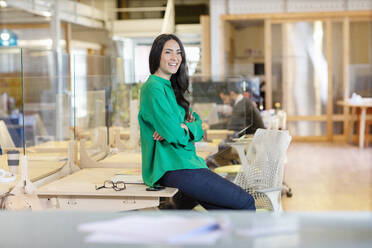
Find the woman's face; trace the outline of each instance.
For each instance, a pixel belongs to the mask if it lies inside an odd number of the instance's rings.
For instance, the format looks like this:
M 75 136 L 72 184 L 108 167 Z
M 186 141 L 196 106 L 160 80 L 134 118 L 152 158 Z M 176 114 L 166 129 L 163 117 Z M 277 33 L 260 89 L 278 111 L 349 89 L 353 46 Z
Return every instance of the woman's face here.
M 156 73 L 161 76 L 165 77 L 169 79 L 172 75 L 173 74 L 177 73 L 179 67 L 182 61 L 181 50 L 179 44 L 174 40 L 168 40 L 164 45 L 161 56 L 160 63 L 159 67 Z

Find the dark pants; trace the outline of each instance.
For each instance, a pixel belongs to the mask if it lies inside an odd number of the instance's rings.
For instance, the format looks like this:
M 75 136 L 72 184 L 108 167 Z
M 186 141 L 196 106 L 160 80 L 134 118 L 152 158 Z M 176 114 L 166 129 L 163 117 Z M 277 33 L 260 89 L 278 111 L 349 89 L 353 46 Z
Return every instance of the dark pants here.
M 183 170 L 169 171 L 159 180 L 160 184 L 164 186 L 178 188 L 180 192 L 178 195 L 182 194 L 183 201 L 185 201 L 192 205 L 192 201 L 199 203 L 205 208 L 209 210 L 216 209 L 255 210 L 254 198 L 240 187 L 222 177 L 208 169 L 187 169 Z

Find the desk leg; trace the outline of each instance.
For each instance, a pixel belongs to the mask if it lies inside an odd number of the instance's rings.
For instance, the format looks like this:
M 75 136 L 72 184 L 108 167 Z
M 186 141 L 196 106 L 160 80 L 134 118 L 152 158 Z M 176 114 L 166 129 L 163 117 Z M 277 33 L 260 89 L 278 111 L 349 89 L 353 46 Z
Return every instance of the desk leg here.
M 351 109 L 350 123 L 350 127 L 349 142 L 351 139 L 351 143 L 354 144 L 354 133 L 357 133 L 356 129 L 354 132 L 354 124 L 356 119 L 357 121 L 356 108 L 357 107 L 350 107 Z
M 359 133 L 359 148 L 363 148 L 364 146 L 365 131 L 366 119 L 366 108 L 364 107 L 362 107 L 361 110 L 360 126 Z
M 344 113 L 345 117 L 344 124 L 344 138 L 346 143 L 349 143 L 350 141 L 350 134 L 353 133 L 349 130 L 352 128 L 351 119 L 350 108 L 348 106 L 344 106 Z

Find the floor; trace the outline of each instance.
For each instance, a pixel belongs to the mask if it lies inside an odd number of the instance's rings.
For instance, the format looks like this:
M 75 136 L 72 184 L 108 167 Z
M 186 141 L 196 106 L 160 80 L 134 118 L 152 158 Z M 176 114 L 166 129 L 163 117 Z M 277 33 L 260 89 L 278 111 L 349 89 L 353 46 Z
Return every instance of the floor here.
M 283 195 L 282 202 L 284 211 L 372 211 L 372 147 L 360 149 L 355 145 L 351 145 L 342 143 L 306 143 L 292 142 L 287 153 L 288 157 L 285 174 L 285 181 L 292 189 L 293 195 L 290 199 Z

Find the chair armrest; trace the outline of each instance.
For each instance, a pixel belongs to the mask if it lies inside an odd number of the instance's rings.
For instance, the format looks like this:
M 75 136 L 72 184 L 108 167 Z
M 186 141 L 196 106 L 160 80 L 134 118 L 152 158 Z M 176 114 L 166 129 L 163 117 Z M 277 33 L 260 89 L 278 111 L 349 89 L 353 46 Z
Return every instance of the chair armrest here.
M 256 190 L 256 192 L 265 193 L 272 192 L 281 191 L 282 189 L 282 187 L 274 187 L 276 188 L 272 188 L 266 189 Z

